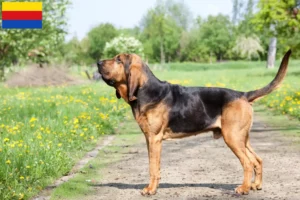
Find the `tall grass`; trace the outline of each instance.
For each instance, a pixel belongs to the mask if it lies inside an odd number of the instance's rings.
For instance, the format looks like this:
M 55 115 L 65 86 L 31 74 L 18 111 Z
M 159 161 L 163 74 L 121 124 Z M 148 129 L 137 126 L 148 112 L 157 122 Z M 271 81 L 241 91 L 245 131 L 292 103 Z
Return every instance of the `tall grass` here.
M 97 140 L 101 135 L 113 133 L 114 129 L 124 117 L 124 109 L 127 107 L 121 101 L 117 101 L 111 89 L 103 85 L 98 84 L 94 85 L 52 88 L 52 87 L 32 89 L 7 89 L 2 87 L 0 91 L 0 187 L 0 199 L 26 199 L 35 194 L 54 179 L 68 172 L 76 160 L 95 145 Z

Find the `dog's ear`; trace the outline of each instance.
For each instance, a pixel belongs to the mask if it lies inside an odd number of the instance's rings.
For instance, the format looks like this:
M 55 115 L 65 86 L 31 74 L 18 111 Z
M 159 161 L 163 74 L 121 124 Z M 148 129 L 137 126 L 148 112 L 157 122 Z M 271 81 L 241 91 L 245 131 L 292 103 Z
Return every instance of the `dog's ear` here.
M 135 94 L 139 86 L 139 79 L 140 71 L 137 66 L 134 65 L 136 64 L 132 64 L 129 69 L 128 82 L 128 99 L 129 101 L 133 101 L 137 99 L 137 96 L 136 98 Z
M 132 63 L 132 56 L 128 54 L 125 54 L 124 56 L 125 58 L 123 62 L 124 62 L 125 73 L 128 78 L 129 75 L 129 70 L 130 66 Z
M 127 79 L 128 96 L 128 100 L 131 101 L 133 101 L 137 99 L 137 98 L 135 95 L 139 86 L 139 81 L 141 73 L 141 65 L 142 63 L 140 57 L 135 54 L 121 54 L 119 58 L 117 57 L 124 65 L 125 74 Z
M 118 91 L 117 89 L 116 91 L 116 96 L 119 100 L 121 97 L 121 96 L 119 92 Z

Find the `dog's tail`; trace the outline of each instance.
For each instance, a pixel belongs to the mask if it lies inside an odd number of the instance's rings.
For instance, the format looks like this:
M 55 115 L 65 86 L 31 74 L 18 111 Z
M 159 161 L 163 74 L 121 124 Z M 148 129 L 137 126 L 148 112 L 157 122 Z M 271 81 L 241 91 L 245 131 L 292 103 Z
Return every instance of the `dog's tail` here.
M 253 102 L 258 99 L 270 93 L 280 86 L 287 72 L 288 62 L 292 51 L 290 50 L 288 51 L 287 51 L 283 58 L 279 69 L 274 79 L 266 86 L 262 88 L 257 90 L 251 91 L 245 93 L 245 97 L 247 98 L 249 102 Z

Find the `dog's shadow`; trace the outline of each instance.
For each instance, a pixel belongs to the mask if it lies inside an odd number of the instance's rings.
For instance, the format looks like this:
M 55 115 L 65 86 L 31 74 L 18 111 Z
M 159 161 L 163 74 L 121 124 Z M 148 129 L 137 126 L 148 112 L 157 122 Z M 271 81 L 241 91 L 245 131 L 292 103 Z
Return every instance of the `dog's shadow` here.
M 221 190 L 234 191 L 234 189 L 239 185 L 237 184 L 225 184 L 207 183 L 184 183 L 180 184 L 174 183 L 160 183 L 159 186 L 159 188 L 171 188 L 190 187 L 199 187 L 212 188 Z M 145 187 L 147 185 L 145 184 L 134 184 L 116 183 L 104 183 L 102 184 L 92 184 L 93 187 L 114 187 L 120 189 L 141 189 Z

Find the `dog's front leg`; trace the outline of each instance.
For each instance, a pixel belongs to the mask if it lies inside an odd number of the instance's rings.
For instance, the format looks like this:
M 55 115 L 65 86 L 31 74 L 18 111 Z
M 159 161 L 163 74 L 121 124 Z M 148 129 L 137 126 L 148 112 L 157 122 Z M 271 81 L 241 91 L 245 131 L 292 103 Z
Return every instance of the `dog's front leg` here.
M 151 134 L 148 136 L 146 136 L 146 140 L 148 148 L 149 164 L 150 178 L 150 182 L 148 186 L 143 189 L 142 194 L 143 195 L 152 195 L 156 193 L 157 188 L 159 184 L 160 174 L 160 163 L 162 144 L 162 137 L 160 134 L 156 135 L 155 134 L 151 135 Z

